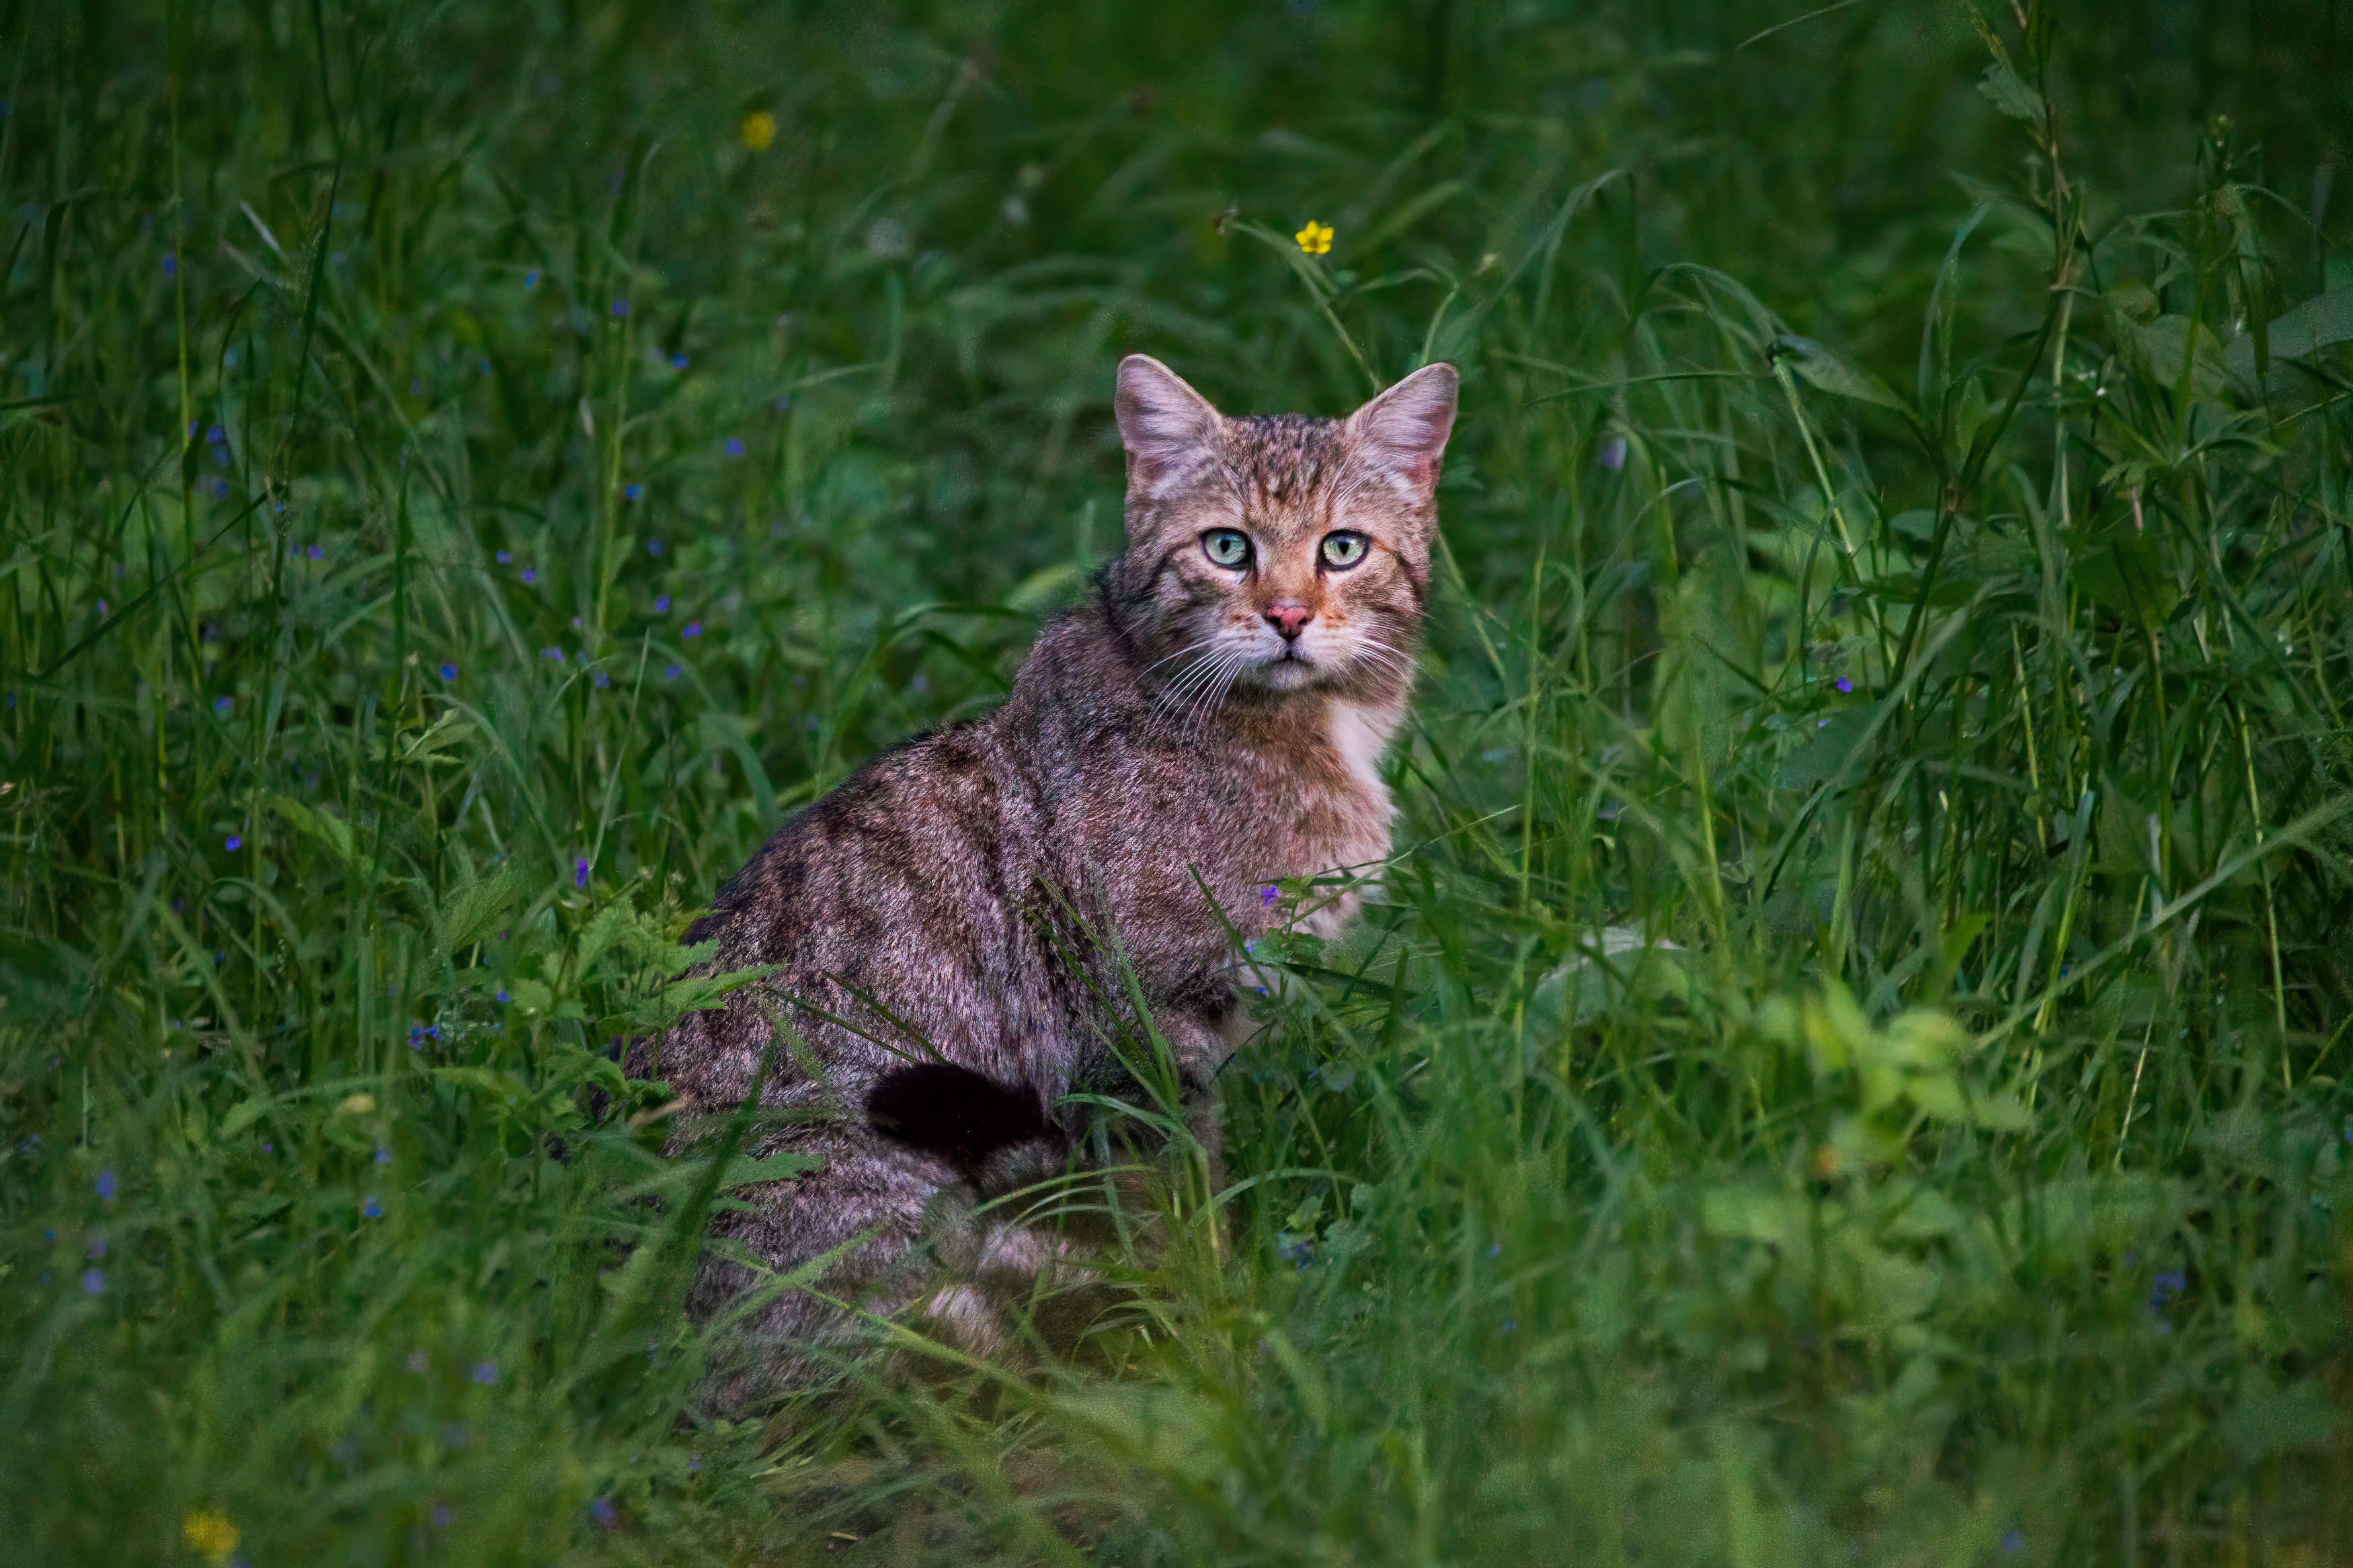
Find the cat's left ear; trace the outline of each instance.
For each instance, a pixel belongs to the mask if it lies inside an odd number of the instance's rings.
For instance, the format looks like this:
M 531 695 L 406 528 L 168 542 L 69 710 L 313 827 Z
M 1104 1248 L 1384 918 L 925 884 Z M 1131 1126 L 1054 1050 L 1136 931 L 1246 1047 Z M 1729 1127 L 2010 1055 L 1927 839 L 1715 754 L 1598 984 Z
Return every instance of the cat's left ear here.
M 1443 452 L 1458 409 L 1459 374 L 1452 364 L 1436 362 L 1412 374 L 1376 396 L 1349 417 L 1347 428 L 1360 463 L 1397 481 L 1424 505 L 1432 500 Z

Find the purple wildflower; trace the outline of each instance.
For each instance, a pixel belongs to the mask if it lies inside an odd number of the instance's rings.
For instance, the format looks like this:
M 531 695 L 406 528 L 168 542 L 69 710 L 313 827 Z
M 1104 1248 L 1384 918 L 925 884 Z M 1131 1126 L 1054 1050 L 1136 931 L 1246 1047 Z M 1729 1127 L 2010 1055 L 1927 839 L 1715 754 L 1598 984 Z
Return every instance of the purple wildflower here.
M 114 1173 L 110 1171 L 101 1171 L 95 1181 L 95 1190 L 98 1196 L 104 1200 L 111 1201 L 115 1195 L 117 1184 Z
M 174 277 L 176 273 L 176 256 L 167 252 L 162 258 L 162 268 L 165 277 Z
M 471 1379 L 474 1383 L 484 1385 L 494 1384 L 498 1380 L 498 1370 L 493 1363 L 486 1361 L 476 1365 L 471 1372 Z
M 495 555 L 495 559 L 498 563 L 503 564 L 512 563 L 512 553 L 505 550 L 499 550 Z
M 1270 885 L 1262 889 L 1260 896 L 1262 908 L 1272 908 L 1280 898 L 1279 889 L 1275 886 Z
M 322 546 L 313 543 L 308 550 L 308 558 L 312 561 L 322 560 L 323 556 L 323 550 Z
M 369 1218 L 381 1218 L 384 1212 L 378 1199 L 371 1194 L 364 1200 L 363 1214 Z
M 657 615 L 666 615 L 670 609 L 670 598 L 667 594 L 657 596 L 654 605 L 654 610 Z
M 744 445 L 741 439 L 736 437 L 729 437 L 725 444 L 725 452 L 730 458 L 741 458 L 744 454 Z
M 590 1502 L 588 1510 L 594 1521 L 602 1529 L 611 1531 L 618 1528 L 618 1515 L 614 1504 L 606 1497 L 597 1497 Z
M 586 889 L 588 885 L 590 868 L 590 862 L 585 858 L 576 858 L 575 867 L 575 889 Z
M 617 298 L 611 302 L 610 314 L 615 318 L 623 318 L 628 314 L 628 301 L 624 298 Z
M 388 1163 L 392 1162 L 394 1156 L 388 1147 L 379 1144 L 375 1150 L 374 1157 L 375 1163 Z
M 663 677 L 664 680 L 675 680 L 681 673 L 681 667 L 672 662 L 666 667 Z M 2348 1142 L 2353 1143 L 2353 1130 L 2348 1130 Z
M 233 704 L 233 699 L 226 694 L 216 699 L 214 705 L 215 710 L 218 713 L 226 715 L 231 710 Z
M 527 289 L 534 289 L 537 285 L 540 278 L 540 273 L 536 268 L 528 271 L 523 280 L 523 287 Z
M 526 566 L 522 571 L 520 576 L 522 583 L 526 584 L 533 584 L 536 579 L 535 567 Z
M 1627 454 L 1627 443 L 1623 436 L 1612 436 L 1600 442 L 1598 454 L 1599 460 L 1605 468 L 1613 473 L 1622 470 Z
M 682 630 L 682 637 L 690 639 L 697 637 L 702 634 L 702 624 L 698 621 L 689 623 Z
M 658 557 L 663 553 L 665 546 L 662 541 L 658 536 L 646 540 L 646 550 L 649 556 Z
M 670 363 L 672 369 L 682 372 L 688 368 L 689 363 L 689 358 L 684 353 L 675 353 L 670 357 Z
M 1845 677 L 1840 677 L 1835 683 L 1836 689 L 1842 693 L 1848 693 L 1852 691 L 1853 686 L 1852 679 Z
M 225 848 L 231 853 L 241 849 L 242 840 L 240 836 L 232 834 L 227 837 L 225 841 Z
M 2000 1539 L 2000 1550 L 2006 1553 L 2015 1553 L 2022 1549 L 2023 1542 L 2022 1531 L 2013 1529 L 2005 1532 Z
M 103 1236 L 91 1237 L 86 1247 L 86 1256 L 92 1260 L 106 1258 L 109 1250 L 109 1243 Z
M 444 662 L 439 668 L 440 677 L 446 681 L 454 681 L 458 675 L 458 668 L 453 663 Z
M 640 499 L 642 492 L 642 487 L 638 482 L 631 482 L 624 486 L 624 495 L 627 500 L 633 502 Z M 653 553 L 659 553 L 657 549 Z
M 93 1296 L 101 1293 L 105 1288 L 106 1277 L 102 1270 L 92 1268 L 85 1272 L 81 1278 L 82 1287 L 86 1293 Z

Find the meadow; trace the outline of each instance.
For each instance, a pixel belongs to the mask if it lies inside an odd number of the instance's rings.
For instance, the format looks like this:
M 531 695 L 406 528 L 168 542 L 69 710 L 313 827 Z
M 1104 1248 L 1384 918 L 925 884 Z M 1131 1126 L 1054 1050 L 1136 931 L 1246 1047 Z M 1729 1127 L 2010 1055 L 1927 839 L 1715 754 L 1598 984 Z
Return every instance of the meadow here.
M 2328 4 L 1327 0 L 1183 5 L 383 0 L 21 0 L 0 12 L 0 1562 L 283 1563 L 2328 1563 L 2353 1553 L 2353 19 Z M 622 1080 L 611 1047 L 704 999 L 680 934 L 774 824 L 883 745 L 996 700 L 1034 633 L 1121 537 L 1111 366 L 1153 352 L 1229 410 L 1338 412 L 1432 358 L 1464 371 L 1416 720 L 1388 764 L 1403 813 L 1384 897 L 1355 939 L 1262 950 L 1294 977 L 1224 1078 L 1229 1191 L 1188 1207 L 1081 1366 L 847 1361 L 823 1395 L 738 1420 L 697 1406 L 705 1335 L 681 1309 L 699 1228 L 743 1156 L 664 1161 L 659 1089 Z

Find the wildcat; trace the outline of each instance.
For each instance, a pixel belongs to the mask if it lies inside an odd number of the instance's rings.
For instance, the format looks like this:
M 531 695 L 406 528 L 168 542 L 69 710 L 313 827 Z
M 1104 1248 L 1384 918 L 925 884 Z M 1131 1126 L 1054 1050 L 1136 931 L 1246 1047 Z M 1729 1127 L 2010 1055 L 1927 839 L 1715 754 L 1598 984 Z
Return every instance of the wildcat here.
M 1457 372 L 1438 363 L 1408 376 L 1345 418 L 1225 416 L 1157 360 L 1133 354 L 1118 366 L 1114 410 L 1128 464 L 1124 552 L 1101 570 L 1085 602 L 1046 625 L 1001 707 L 889 750 L 781 826 L 687 933 L 719 942 L 711 970 L 775 965 L 768 977 L 632 1049 L 630 1073 L 669 1081 L 685 1115 L 679 1148 L 759 1091 L 765 1131 L 752 1147 L 819 1157 L 810 1174 L 740 1189 L 711 1230 L 783 1272 L 847 1247 L 815 1282 L 824 1294 L 885 1311 L 912 1307 L 928 1330 L 976 1350 L 1003 1342 L 1005 1310 L 1057 1255 L 1047 1229 L 972 1213 L 981 1202 L 1061 1169 L 1085 1134 L 1074 1091 L 1142 1098 L 1113 1043 L 1127 1029 L 1130 974 L 1169 1051 L 1187 1126 L 1214 1152 L 1213 1074 L 1250 1026 L 1238 1004 L 1234 944 L 1271 928 L 1282 881 L 1377 868 L 1389 856 L 1392 808 L 1377 763 L 1406 708 L 1428 591 L 1436 483 L 1457 405 Z M 795 1345 L 846 1331 L 843 1314 L 797 1289 L 760 1308 L 742 1330 L 717 1402 L 731 1405 L 800 1374 Z M 704 1261 L 690 1307 L 708 1316 L 755 1282 L 741 1262 Z M 1304 928 L 1329 936 L 1355 914 L 1358 893 L 1345 878 L 1305 901 Z

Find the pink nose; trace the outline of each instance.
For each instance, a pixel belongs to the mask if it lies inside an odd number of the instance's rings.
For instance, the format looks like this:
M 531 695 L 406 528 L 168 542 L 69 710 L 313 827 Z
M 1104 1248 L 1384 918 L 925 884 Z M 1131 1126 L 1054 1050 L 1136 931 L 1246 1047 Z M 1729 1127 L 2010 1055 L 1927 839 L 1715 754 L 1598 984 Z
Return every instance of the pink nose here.
M 1313 618 L 1314 611 L 1297 601 L 1282 600 L 1267 606 L 1262 613 L 1265 618 L 1287 640 L 1296 638 L 1306 623 Z

